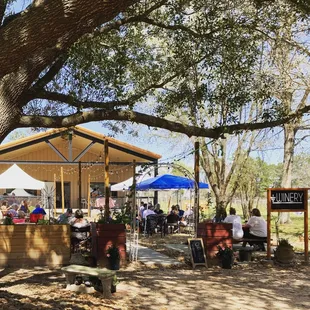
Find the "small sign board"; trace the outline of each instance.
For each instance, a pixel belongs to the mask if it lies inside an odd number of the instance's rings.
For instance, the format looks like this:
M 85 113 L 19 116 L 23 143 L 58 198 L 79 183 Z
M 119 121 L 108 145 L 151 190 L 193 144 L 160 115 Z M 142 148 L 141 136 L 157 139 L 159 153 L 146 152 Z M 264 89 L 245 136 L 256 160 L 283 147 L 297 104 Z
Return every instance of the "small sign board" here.
M 270 194 L 270 203 L 271 211 L 304 211 L 307 207 L 307 202 L 305 198 L 306 197 L 305 190 L 303 189 L 270 189 L 271 193 Z
M 207 265 L 207 261 L 204 249 L 203 241 L 202 238 L 190 238 L 189 240 L 188 238 L 188 243 L 191 259 L 193 267 L 194 268 L 198 265 L 202 265 L 206 267 L 208 267 Z

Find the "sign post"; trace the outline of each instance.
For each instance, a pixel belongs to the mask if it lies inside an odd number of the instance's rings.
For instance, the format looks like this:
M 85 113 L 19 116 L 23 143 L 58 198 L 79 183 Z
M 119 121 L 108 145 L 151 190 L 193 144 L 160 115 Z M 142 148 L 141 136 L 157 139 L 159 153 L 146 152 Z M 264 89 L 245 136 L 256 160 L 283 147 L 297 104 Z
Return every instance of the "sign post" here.
M 267 258 L 270 259 L 271 257 L 270 242 L 271 231 L 270 226 L 271 216 L 271 212 L 304 212 L 304 241 L 305 257 L 305 261 L 308 262 L 308 188 L 270 188 L 267 191 Z

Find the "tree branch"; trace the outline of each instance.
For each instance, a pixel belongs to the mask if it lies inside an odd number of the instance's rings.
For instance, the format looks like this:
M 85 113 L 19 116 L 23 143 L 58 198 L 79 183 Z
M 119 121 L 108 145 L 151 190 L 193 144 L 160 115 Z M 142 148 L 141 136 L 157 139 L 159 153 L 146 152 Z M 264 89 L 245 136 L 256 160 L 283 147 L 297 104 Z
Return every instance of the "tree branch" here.
M 91 111 L 81 112 L 66 116 L 52 116 L 30 115 L 23 115 L 20 119 L 18 126 L 21 127 L 35 127 L 56 128 L 67 127 L 89 122 L 94 121 L 105 121 L 109 120 L 134 122 L 146 125 L 150 127 L 161 128 L 185 134 L 189 136 L 194 136 L 194 135 L 210 137 L 214 138 L 218 136 L 216 132 L 212 129 L 208 129 L 185 125 L 153 116 L 133 111 L 108 111 L 104 109 Z
M 7 0 L 0 0 L 0 27 L 1 27 L 3 19 L 7 4 Z
M 35 91 L 43 89 L 54 77 L 59 71 L 63 66 L 67 59 L 67 55 L 66 53 L 62 55 L 52 64 L 52 65 L 46 73 L 42 77 L 37 80 L 35 84 L 31 87 L 30 92 L 35 92 Z
M 297 111 L 281 119 L 268 122 L 253 123 L 249 123 L 232 125 L 216 127 L 211 129 L 194 126 L 188 126 L 180 123 L 167 120 L 162 118 L 128 110 L 115 110 L 101 109 L 90 111 L 79 112 L 75 114 L 64 116 L 57 116 L 27 115 L 23 115 L 20 120 L 19 125 L 21 127 L 36 127 L 55 128 L 72 126 L 93 121 L 104 121 L 108 120 L 133 122 L 146 125 L 151 127 L 167 129 L 167 130 L 182 133 L 190 137 L 194 136 L 201 137 L 206 137 L 216 139 L 223 136 L 223 134 L 233 134 L 241 130 L 250 130 L 250 131 L 280 126 L 287 122 L 299 117 L 302 114 L 310 110 L 310 106 L 305 106 L 301 111 Z
M 211 31 L 206 34 L 200 34 L 187 27 L 183 25 L 167 25 L 163 23 L 158 22 L 150 18 L 146 17 L 141 17 L 140 20 L 142 22 L 155 26 L 165 29 L 172 30 L 181 30 L 186 32 L 192 35 L 193 37 L 201 39 L 211 35 L 219 30 L 218 28 Z
M 42 90 L 36 93 L 36 99 L 43 99 L 47 100 L 56 101 L 67 104 L 73 107 L 75 107 L 79 109 L 95 108 L 113 109 L 117 107 L 129 105 L 131 101 L 129 100 L 121 100 L 101 102 L 95 101 L 81 101 L 71 95 L 61 94 L 61 93 Z

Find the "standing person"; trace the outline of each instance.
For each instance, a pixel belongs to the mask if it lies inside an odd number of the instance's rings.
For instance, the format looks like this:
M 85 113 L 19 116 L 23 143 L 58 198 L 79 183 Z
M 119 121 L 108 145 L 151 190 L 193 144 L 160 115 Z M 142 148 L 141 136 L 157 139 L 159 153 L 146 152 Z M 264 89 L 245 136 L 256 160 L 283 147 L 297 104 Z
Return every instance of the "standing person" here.
M 142 201 L 141 205 L 139 214 L 141 221 L 143 218 L 143 214 L 146 209 L 147 211 L 147 203 L 144 203 Z M 142 204 L 143 203 L 143 206 Z
M 232 228 L 233 235 L 233 239 L 240 239 L 242 238 L 244 233 L 243 232 L 241 218 L 240 216 L 236 215 L 236 211 L 235 208 L 230 208 L 229 212 L 230 216 L 229 214 L 224 220 L 224 223 L 232 223 L 233 225 L 233 230 Z
M 249 231 L 244 232 L 244 237 L 246 238 L 253 239 L 257 239 L 257 241 L 251 242 L 248 243 L 251 245 L 256 245 L 258 246 L 260 250 L 265 251 L 264 241 L 262 240 L 265 240 L 267 236 L 267 224 L 265 220 L 261 217 L 261 215 L 260 211 L 256 208 L 254 208 L 251 213 L 252 216 L 251 216 L 246 225 L 249 229 Z
M 12 206 L 14 204 L 19 204 L 19 203 L 15 196 L 15 193 L 12 193 L 8 198 L 8 206 Z
M 73 212 L 71 208 L 68 208 L 65 213 L 62 214 L 58 217 L 57 222 L 57 223 L 62 224 L 68 224 L 70 222 Z

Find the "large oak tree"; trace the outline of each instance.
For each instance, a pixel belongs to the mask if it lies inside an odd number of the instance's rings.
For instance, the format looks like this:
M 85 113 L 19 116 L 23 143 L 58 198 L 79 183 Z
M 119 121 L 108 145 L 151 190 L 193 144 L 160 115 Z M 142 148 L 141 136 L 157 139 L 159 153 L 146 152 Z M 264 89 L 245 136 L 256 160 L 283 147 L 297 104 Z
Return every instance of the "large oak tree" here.
M 225 36 L 236 27 L 248 27 L 248 39 L 252 40 L 255 24 L 260 17 L 259 12 L 264 5 L 274 5 L 264 1 L 237 1 L 233 4 L 227 0 L 211 1 L 177 1 L 91 0 L 35 0 L 24 10 L 18 14 L 7 16 L 7 9 L 12 1 L 0 0 L 0 142 L 15 128 L 24 127 L 43 127 L 48 128 L 70 126 L 91 121 L 125 121 L 141 123 L 153 127 L 159 127 L 193 136 L 217 138 L 226 133 L 232 133 L 236 131 L 277 126 L 308 111 L 308 106 L 287 114 L 279 115 L 267 120 L 259 117 L 256 122 L 242 123 L 233 118 L 227 125 L 219 124 L 212 128 L 206 127 L 204 123 L 198 124 L 186 124 L 170 120 L 169 116 L 174 109 L 179 107 L 177 102 L 164 103 L 155 109 L 149 109 L 146 114 L 145 103 L 157 96 L 159 90 L 163 96 L 172 82 L 182 83 L 182 78 L 191 67 L 198 65 L 202 60 L 219 61 L 217 54 Z M 234 112 L 244 100 L 236 97 L 236 102 L 230 102 Z M 296 1 L 307 15 L 308 11 L 307 2 Z M 116 56 L 126 54 L 127 58 L 119 57 L 119 65 L 115 66 Z M 105 82 L 104 86 L 94 75 L 99 76 Z M 186 107 L 190 113 L 192 106 L 191 101 Z M 131 38 L 134 49 L 129 53 Z M 205 45 L 201 48 L 201 42 L 208 42 L 210 46 Z M 237 11 L 240 18 L 234 18 Z M 188 54 L 182 54 L 187 48 Z M 105 74 L 102 65 L 106 65 Z M 144 103 L 144 109 L 138 109 Z M 42 98 L 49 103 L 42 103 Z M 113 64 L 108 62 L 113 58 Z

